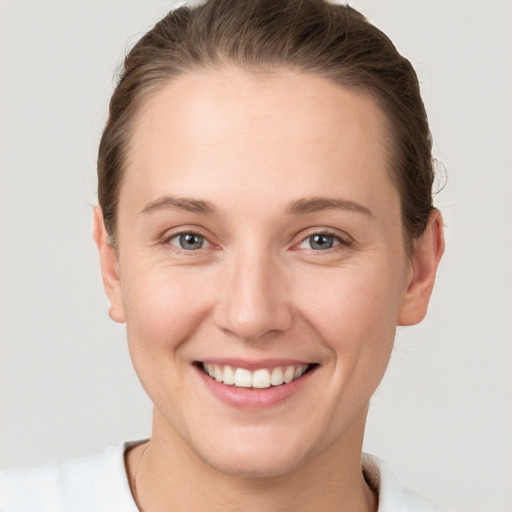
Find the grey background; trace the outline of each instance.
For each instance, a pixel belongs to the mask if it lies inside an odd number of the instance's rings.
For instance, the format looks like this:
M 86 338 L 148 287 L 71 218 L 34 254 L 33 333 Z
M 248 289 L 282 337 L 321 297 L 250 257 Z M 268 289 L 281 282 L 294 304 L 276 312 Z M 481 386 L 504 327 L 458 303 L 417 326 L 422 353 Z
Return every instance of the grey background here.
M 164 0 L 82 1 L 55 1 L 1 0 L 0 5 L 0 246 L 0 469 L 38 465 L 52 459 L 90 454 L 121 441 L 149 436 L 151 407 L 137 380 L 128 357 L 123 327 L 109 321 L 91 230 L 92 206 L 95 202 L 95 162 L 97 146 L 114 80 L 112 72 L 121 61 L 125 50 L 173 5 Z M 512 1 L 352 0 L 352 4 L 383 29 L 413 63 L 419 75 L 435 142 L 435 154 L 448 170 L 448 183 L 436 199 L 445 216 L 447 247 L 427 319 L 419 326 L 400 330 L 388 373 L 373 400 L 364 448 L 384 458 L 403 483 L 453 511 L 508 511 L 512 510 L 512 152 Z

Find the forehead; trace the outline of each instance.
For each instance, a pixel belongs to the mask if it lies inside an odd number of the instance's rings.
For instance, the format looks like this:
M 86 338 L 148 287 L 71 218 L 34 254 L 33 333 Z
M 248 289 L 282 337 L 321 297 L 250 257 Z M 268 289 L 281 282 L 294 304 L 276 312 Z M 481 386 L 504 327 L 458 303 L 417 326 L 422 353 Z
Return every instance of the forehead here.
M 148 100 L 141 110 L 134 126 L 123 188 L 119 204 L 129 195 L 129 200 L 152 201 L 167 191 L 165 187 L 176 188 L 183 195 L 206 194 L 216 190 L 238 195 L 248 190 L 268 196 L 273 183 L 286 183 L 289 194 L 304 195 L 301 189 L 308 189 L 310 195 L 324 195 L 329 188 L 340 186 L 360 196 L 354 199 L 367 201 L 382 192 L 379 187 L 390 187 L 385 117 L 369 96 L 346 89 L 322 77 L 295 71 L 253 72 L 232 68 L 183 75 L 171 81 Z

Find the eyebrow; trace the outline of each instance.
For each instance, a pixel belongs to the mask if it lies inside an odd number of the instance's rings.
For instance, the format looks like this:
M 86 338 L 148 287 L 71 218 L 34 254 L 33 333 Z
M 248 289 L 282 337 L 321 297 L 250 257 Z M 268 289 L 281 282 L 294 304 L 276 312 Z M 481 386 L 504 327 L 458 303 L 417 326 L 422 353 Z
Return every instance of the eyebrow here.
M 176 197 L 167 195 L 147 204 L 141 212 L 143 214 L 148 214 L 160 210 L 181 210 L 204 215 L 214 215 L 217 211 L 216 207 L 209 201 L 193 199 L 192 198 Z
M 361 213 L 368 216 L 372 216 L 372 212 L 365 206 L 353 201 L 340 198 L 320 197 L 312 197 L 298 200 L 294 202 L 288 207 L 287 212 L 296 215 L 300 215 L 313 213 L 329 209 L 339 209 Z
M 287 208 L 286 213 L 294 215 L 301 215 L 313 213 L 329 209 L 338 209 L 357 212 L 370 216 L 372 215 L 371 211 L 366 207 L 356 202 L 340 198 L 318 197 L 300 199 L 291 203 Z M 158 199 L 147 204 L 140 213 L 147 214 L 161 210 L 182 210 L 203 215 L 214 215 L 218 211 L 214 204 L 208 201 L 183 197 L 178 197 L 166 195 Z

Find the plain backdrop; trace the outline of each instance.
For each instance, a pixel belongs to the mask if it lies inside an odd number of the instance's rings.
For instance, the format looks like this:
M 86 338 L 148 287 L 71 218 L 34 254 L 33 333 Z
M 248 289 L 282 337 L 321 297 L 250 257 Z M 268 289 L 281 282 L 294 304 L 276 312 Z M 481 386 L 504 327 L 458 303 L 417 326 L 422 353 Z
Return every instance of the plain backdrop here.
M 92 206 L 95 202 L 95 163 L 97 147 L 115 78 L 113 73 L 129 47 L 173 6 L 172 2 L 162 0 L 82 1 L 0 0 L 1 87 L 0 136 L 1 194 L 0 469 L 39 465 L 51 459 L 88 455 L 120 441 L 148 437 L 152 410 L 130 364 L 123 327 L 110 321 L 91 233 Z M 400 330 L 387 375 L 374 396 L 368 422 L 365 449 L 384 458 L 405 484 L 450 510 L 465 512 L 511 511 L 512 507 L 512 281 L 512 1 L 427 0 L 355 0 L 350 2 L 390 36 L 401 52 L 410 59 L 418 72 L 435 142 L 435 155 L 447 170 L 447 183 L 441 171 L 436 202 L 445 216 L 447 247 L 427 318 L 420 326 Z

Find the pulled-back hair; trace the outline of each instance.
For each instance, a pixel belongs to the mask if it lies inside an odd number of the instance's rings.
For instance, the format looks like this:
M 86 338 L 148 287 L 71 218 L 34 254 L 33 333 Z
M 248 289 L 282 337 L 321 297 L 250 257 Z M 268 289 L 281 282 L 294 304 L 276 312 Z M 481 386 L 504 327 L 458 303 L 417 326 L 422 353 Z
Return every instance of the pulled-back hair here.
M 385 114 L 388 121 L 388 136 L 391 149 L 390 172 L 400 194 L 404 237 L 408 248 L 412 250 L 412 242 L 425 231 L 432 205 L 433 164 L 431 136 L 416 74 L 409 61 L 400 55 L 390 39 L 353 8 L 320 0 L 210 0 L 202 5 L 194 7 L 184 6 L 172 11 L 139 40 L 126 57 L 119 82 L 111 98 L 108 118 L 99 147 L 98 166 L 98 196 L 107 232 L 115 245 L 119 195 L 135 120 L 142 105 L 175 77 L 182 74 L 231 65 L 250 70 L 292 69 L 322 76 L 340 85 L 370 95 Z

